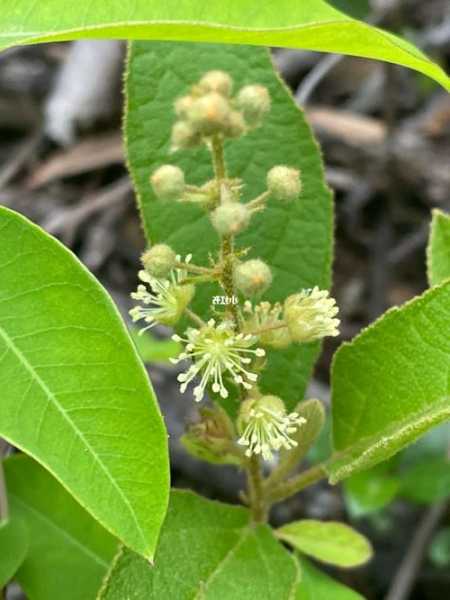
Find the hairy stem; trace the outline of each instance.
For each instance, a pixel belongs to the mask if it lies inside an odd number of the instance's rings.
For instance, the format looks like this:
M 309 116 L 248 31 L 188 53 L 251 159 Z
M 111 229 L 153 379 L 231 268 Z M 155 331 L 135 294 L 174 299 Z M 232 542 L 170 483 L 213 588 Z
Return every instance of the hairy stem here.
M 206 326 L 206 324 L 198 315 L 188 308 L 185 308 L 184 312 L 197 326 L 202 327 Z
M 250 495 L 252 518 L 255 523 L 262 523 L 267 521 L 268 513 L 268 506 L 264 497 L 263 479 L 262 476 L 260 462 L 258 456 L 252 455 L 249 460 L 247 470 L 248 480 L 248 484 Z
M 5 453 L 7 448 L 7 444 L 4 440 L 0 439 L 0 522 L 8 520 L 9 516 L 9 508 L 7 494 L 5 477 L 4 476 L 3 461 L 3 457 Z
M 309 468 L 298 475 L 282 483 L 281 483 L 269 492 L 268 496 L 271 503 L 279 502 L 297 493 L 307 487 L 317 482 L 326 477 L 326 472 L 322 463 Z

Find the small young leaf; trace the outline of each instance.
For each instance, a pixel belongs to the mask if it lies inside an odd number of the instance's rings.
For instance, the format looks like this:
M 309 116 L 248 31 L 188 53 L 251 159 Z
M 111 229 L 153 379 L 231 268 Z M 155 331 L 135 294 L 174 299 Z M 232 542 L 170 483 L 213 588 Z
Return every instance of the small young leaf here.
M 297 556 L 301 569 L 301 581 L 298 585 L 294 599 L 297 600 L 364 600 L 361 595 L 349 588 L 334 580 L 326 574 L 315 567 L 305 558 Z
M 116 308 L 104 290 L 94 278 L 64 246 L 22 216 L 5 208 L 0 208 L 0 387 L 2 391 L 0 406 L 0 435 L 38 460 L 107 528 L 128 545 L 148 558 L 152 557 L 168 500 L 168 466 L 167 435 L 146 373 Z
M 218 251 L 219 239 L 204 211 L 190 203 L 162 202 L 157 200 L 149 183 L 149 173 L 165 162 L 184 169 L 189 183 L 198 185 L 213 177 L 211 158 L 206 148 L 170 153 L 170 134 L 175 117 L 173 107 L 174 100 L 188 90 L 207 70 L 220 69 L 227 71 L 234 78 L 235 90 L 248 83 L 262 84 L 268 88 L 272 99 L 272 110 L 262 126 L 240 139 L 225 144 L 225 155 L 231 176 L 244 179 L 245 202 L 264 192 L 267 171 L 276 164 L 285 164 L 302 170 L 303 191 L 298 201 L 287 203 L 269 201 L 267 209 L 253 217 L 251 227 L 236 238 L 239 248 L 251 247 L 249 258 L 260 258 L 272 266 L 274 281 L 266 296 L 269 301 L 283 301 L 287 295 L 317 285 L 323 288 L 329 287 L 332 246 L 332 202 L 330 193 L 326 186 L 320 153 L 309 128 L 287 89 L 274 71 L 268 52 L 262 48 L 197 44 L 137 42 L 131 45 L 127 78 L 126 143 L 129 165 L 138 194 L 145 232 L 152 243 L 169 243 L 181 256 L 193 252 L 193 262 L 208 266 L 210 253 Z M 280 395 L 291 411 L 302 397 L 319 349 L 318 343 L 303 345 L 293 345 L 285 351 L 270 352 L 268 366 L 260 381 L 263 391 Z M 211 314 L 212 296 L 222 293 L 216 286 L 198 286 L 192 308 L 207 320 Z
M 289 600 L 297 579 L 297 570 L 293 559 L 274 538 L 269 526 L 250 526 L 248 510 L 240 507 L 229 506 L 201 498 L 189 492 L 173 491 L 167 517 L 163 526 L 154 566 L 150 567 L 146 561 L 130 551 L 124 551 L 119 555 L 106 579 L 97 600 L 123 600 L 130 597 L 134 600 L 164 599 L 189 600 L 193 599 L 212 600 L 235 600 L 239 598 L 257 598 L 261 600 Z
M 374 324 L 364 331 L 350 343 L 342 345 L 335 355 L 332 372 L 332 404 L 334 444 L 336 453 L 327 464 L 332 484 L 358 471 L 366 469 L 390 457 L 435 425 L 450 418 L 450 401 L 448 385 L 448 373 L 450 357 L 450 282 L 437 286 L 400 308 L 391 309 Z
M 275 533 L 278 538 L 288 543 L 301 552 L 326 563 L 342 567 L 355 567 L 366 563 L 372 556 L 372 547 L 367 539 L 349 526 L 339 522 L 330 521 L 326 522 L 308 519 L 289 523 L 277 529 Z
M 445 72 L 410 43 L 389 33 L 353 19 L 337 10 L 323 0 L 310 0 L 303 2 L 284 0 L 255 4 L 255 0 L 241 0 L 233 2 L 214 1 L 203 4 L 201 10 L 196 0 L 165 0 L 135 0 L 132 4 L 118 0 L 110 0 L 106 3 L 93 3 L 89 0 L 80 0 L 74 4 L 57 0 L 45 0 L 45 10 L 30 10 L 29 0 L 3 0 L 0 21 L 0 49 L 19 44 L 86 38 L 152 39 L 294 47 L 325 52 L 333 52 L 379 59 L 413 68 L 432 77 L 448 88 L 450 84 Z M 181 69 L 190 66 L 187 60 L 179 64 Z M 343 0 L 334 0 L 341 6 Z
M 54 478 L 34 461 L 24 455 L 10 457 L 4 462 L 8 492 L 13 519 L 25 524 L 30 539 L 27 555 L 17 574 L 16 578 L 31 600 L 60 600 L 63 589 L 64 600 L 92 600 L 98 590 L 117 549 L 118 542 L 83 510 Z M 0 552 L 0 565 L 4 554 Z
M 0 595 L 2 590 L 9 581 L 13 578 L 25 559 L 28 549 L 28 532 L 23 522 L 14 515 L 11 519 L 0 523 Z
M 401 476 L 401 495 L 409 499 L 419 503 L 432 503 L 450 496 L 450 461 L 444 456 L 439 457 L 427 458 L 415 464 L 404 472 Z
M 438 210 L 433 210 L 431 227 L 427 250 L 427 264 L 428 278 L 430 286 L 437 285 L 446 279 L 450 278 L 450 215 Z

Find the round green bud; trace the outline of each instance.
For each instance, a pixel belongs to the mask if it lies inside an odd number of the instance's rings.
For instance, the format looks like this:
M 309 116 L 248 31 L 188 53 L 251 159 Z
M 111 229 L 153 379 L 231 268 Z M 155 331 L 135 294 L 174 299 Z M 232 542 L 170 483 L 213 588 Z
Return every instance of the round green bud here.
M 219 70 L 213 70 L 208 72 L 203 76 L 199 82 L 200 89 L 206 92 L 216 92 L 222 95 L 227 97 L 230 95 L 233 83 L 230 75 L 223 71 Z
M 246 124 L 243 117 L 241 113 L 237 111 L 231 111 L 229 115 L 228 121 L 224 130 L 224 133 L 227 137 L 234 138 L 240 137 L 242 135 L 246 132 Z
M 185 186 L 184 173 L 179 167 L 171 165 L 163 165 L 152 174 L 150 181 L 154 192 L 157 197 L 162 200 L 177 200 L 181 198 L 185 190 Z
M 251 215 L 246 206 L 238 202 L 234 202 L 221 205 L 212 212 L 210 216 L 213 225 L 217 232 L 222 236 L 233 235 L 237 234 L 246 228 L 249 224 Z
M 171 150 L 173 151 L 193 148 L 197 146 L 201 143 L 201 137 L 189 122 L 181 120 L 173 124 L 171 135 Z
M 189 110 L 192 106 L 196 99 L 189 95 L 185 95 L 187 96 L 180 97 L 176 100 L 174 106 L 176 115 L 181 118 L 186 118 L 187 114 Z
M 286 413 L 286 409 L 282 399 L 274 395 L 265 395 L 257 398 L 249 398 L 243 401 L 240 408 L 237 423 L 237 427 L 240 434 L 244 430 L 247 423 L 255 417 L 257 413 L 263 412 L 275 414 L 277 416 L 284 416 Z
M 275 199 L 288 202 L 297 199 L 301 192 L 302 186 L 299 170 L 282 165 L 271 168 L 267 175 L 267 186 L 268 190 Z
M 255 127 L 259 125 L 264 117 L 270 111 L 271 102 L 269 93 L 266 87 L 257 84 L 255 85 L 247 85 L 240 90 L 237 97 L 237 106 L 242 112 L 245 120 L 250 127 Z
M 141 261 L 145 270 L 151 275 L 157 278 L 164 278 L 169 274 L 170 270 L 174 267 L 176 259 L 176 255 L 170 246 L 163 244 L 156 244 L 142 255 Z
M 253 259 L 240 263 L 236 268 L 234 274 L 234 282 L 238 290 L 248 297 L 259 294 L 261 294 L 267 290 L 271 284 L 272 280 L 272 275 L 269 267 L 261 259 Z
M 220 94 L 216 92 L 210 92 L 195 100 L 187 113 L 187 117 L 188 121 L 197 132 L 205 136 L 210 136 L 223 131 L 227 126 L 231 109 L 227 100 Z

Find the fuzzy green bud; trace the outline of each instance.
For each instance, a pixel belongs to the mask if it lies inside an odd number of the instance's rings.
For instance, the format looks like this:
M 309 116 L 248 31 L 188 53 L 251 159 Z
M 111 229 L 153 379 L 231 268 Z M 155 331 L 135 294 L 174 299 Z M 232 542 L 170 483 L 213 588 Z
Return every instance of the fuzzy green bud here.
M 259 259 L 252 259 L 241 263 L 236 268 L 234 274 L 234 282 L 238 290 L 248 297 L 255 295 L 264 293 L 269 287 L 272 281 L 272 273 L 266 263 Z
M 200 89 L 206 92 L 216 92 L 226 97 L 230 95 L 233 83 L 230 75 L 223 71 L 219 70 L 213 70 L 206 73 L 200 80 L 199 85 Z
M 234 235 L 244 230 L 249 224 L 251 214 L 245 205 L 237 202 L 232 202 L 221 205 L 211 213 L 211 220 L 214 227 L 221 236 Z
M 246 132 L 247 127 L 244 119 L 241 113 L 237 111 L 232 110 L 229 115 L 228 120 L 223 132 L 227 137 L 234 138 L 238 138 Z
M 180 120 L 173 125 L 171 135 L 171 150 L 173 151 L 193 148 L 201 144 L 201 136 L 188 121 Z
M 270 111 L 271 101 L 267 88 L 261 85 L 256 84 L 254 85 L 247 85 L 240 90 L 237 97 L 237 106 L 242 112 L 245 120 L 250 127 L 257 127 L 265 116 Z
M 223 131 L 227 127 L 231 109 L 227 100 L 220 94 L 216 92 L 210 92 L 195 100 L 195 101 L 187 112 L 187 117 L 188 121 L 196 131 L 205 136 L 210 136 Z
M 302 188 L 299 170 L 281 165 L 271 168 L 267 175 L 267 186 L 268 190 L 275 199 L 288 202 L 297 199 L 301 192 Z
M 174 106 L 176 115 L 181 118 L 186 118 L 189 110 L 192 106 L 196 99 L 190 95 L 185 95 L 187 96 L 180 97 L 176 100 Z
M 152 174 L 150 181 L 154 192 L 157 197 L 162 200 L 177 200 L 181 198 L 185 190 L 185 184 L 184 173 L 179 167 L 171 165 L 163 165 Z
M 141 261 L 145 270 L 151 275 L 157 278 L 165 278 L 173 267 L 174 267 L 176 259 L 176 255 L 172 248 L 165 244 L 156 244 L 142 255 Z

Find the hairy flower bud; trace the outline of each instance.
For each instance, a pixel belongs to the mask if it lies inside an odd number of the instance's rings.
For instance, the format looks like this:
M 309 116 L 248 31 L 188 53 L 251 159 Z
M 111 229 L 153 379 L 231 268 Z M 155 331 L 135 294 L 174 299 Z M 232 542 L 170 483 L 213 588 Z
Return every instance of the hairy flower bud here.
M 171 165 L 163 165 L 153 173 L 150 179 L 153 190 L 158 199 L 165 200 L 177 200 L 181 198 L 185 190 L 185 186 L 184 173 L 179 167 Z
M 257 85 L 247 85 L 240 90 L 237 97 L 237 106 L 242 112 L 245 120 L 250 127 L 257 127 L 261 122 L 265 115 L 269 112 L 271 103 L 269 92 L 265 86 L 255 84 Z
M 237 234 L 246 228 L 249 224 L 251 215 L 245 205 L 238 202 L 234 202 L 221 205 L 212 212 L 210 216 L 213 226 L 221 236 L 233 235 Z
M 195 101 L 194 97 L 190 95 L 186 95 L 178 98 L 175 102 L 174 107 L 176 115 L 181 118 L 186 118 L 189 110 L 192 106 Z
M 328 291 L 322 290 L 315 286 L 312 290 L 307 290 L 300 293 L 289 296 L 285 301 L 284 306 L 284 319 L 293 341 L 302 342 L 309 342 L 320 339 L 326 336 L 336 336 L 339 334 L 338 327 L 340 322 L 339 319 L 335 318 L 339 310 L 334 299 L 330 297 Z
M 241 263 L 236 268 L 234 274 L 234 282 L 238 290 L 242 292 L 246 296 L 252 296 L 257 294 L 261 294 L 268 289 L 272 281 L 272 275 L 269 267 L 261 259 L 252 259 Z
M 299 170 L 285 166 L 275 166 L 267 173 L 267 186 L 268 190 L 275 199 L 288 202 L 297 199 L 301 192 L 302 188 Z
M 210 136 L 216 133 L 223 131 L 227 126 L 231 109 L 227 100 L 220 94 L 216 92 L 210 92 L 195 100 L 195 101 L 187 112 L 187 118 L 192 127 L 202 135 L 206 136 Z
M 165 278 L 174 266 L 176 259 L 176 255 L 170 246 L 163 244 L 156 244 L 142 255 L 141 260 L 145 270 L 151 275 L 157 278 Z
M 222 95 L 227 97 L 230 95 L 233 83 L 230 75 L 223 71 L 219 70 L 213 70 L 208 72 L 203 76 L 199 82 L 199 87 L 206 92 L 216 92 Z
M 173 151 L 193 148 L 197 146 L 201 143 L 201 136 L 188 121 L 180 120 L 173 125 L 171 135 L 171 150 Z
M 244 119 L 241 113 L 237 111 L 231 111 L 226 125 L 223 132 L 227 137 L 234 138 L 238 138 L 246 132 L 246 124 Z

